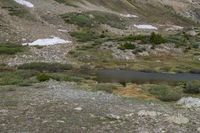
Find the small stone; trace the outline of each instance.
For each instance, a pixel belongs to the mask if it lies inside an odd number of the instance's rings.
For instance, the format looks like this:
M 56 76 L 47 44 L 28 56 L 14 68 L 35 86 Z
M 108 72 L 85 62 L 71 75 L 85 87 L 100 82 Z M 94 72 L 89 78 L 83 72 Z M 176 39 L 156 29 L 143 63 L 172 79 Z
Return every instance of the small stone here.
M 41 123 L 47 123 L 49 121 L 45 120 Z
M 199 108 L 200 106 L 200 99 L 198 98 L 188 97 L 184 97 L 180 99 L 177 103 L 177 104 L 185 106 L 187 108 Z
M 65 121 L 59 120 L 55 121 L 58 123 L 65 123 Z
M 82 111 L 82 107 L 78 107 L 74 108 L 74 110 L 78 111 Z
M 155 117 L 161 115 L 161 113 L 160 112 L 152 111 L 151 111 L 142 110 L 138 112 L 138 116 L 146 116 Z
M 131 114 L 125 114 L 125 117 L 130 117 L 134 115 L 134 113 L 129 113 Z
M 196 129 L 198 130 L 196 131 L 200 132 L 200 127 Z
M 120 118 L 120 116 L 112 114 L 108 114 L 107 117 L 107 118 L 112 119 L 119 120 Z
M 90 117 L 94 118 L 95 116 L 95 115 L 90 113 Z
M 85 127 L 84 127 L 80 127 L 84 130 L 88 129 Z

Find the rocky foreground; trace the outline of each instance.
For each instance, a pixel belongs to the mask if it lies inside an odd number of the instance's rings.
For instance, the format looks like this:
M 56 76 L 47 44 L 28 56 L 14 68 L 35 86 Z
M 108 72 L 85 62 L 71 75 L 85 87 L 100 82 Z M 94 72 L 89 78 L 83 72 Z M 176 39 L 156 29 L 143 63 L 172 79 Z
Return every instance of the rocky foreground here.
M 117 96 L 100 92 L 92 92 L 81 89 L 76 83 L 68 82 L 49 81 L 49 82 L 40 83 L 30 87 L 17 87 L 9 86 L 1 88 L 0 99 L 0 132 L 18 132 L 37 133 L 70 132 L 117 132 L 121 133 L 121 132 L 158 133 L 165 132 L 172 133 L 176 132 L 194 133 L 200 132 L 200 115 L 199 117 L 200 109 L 196 106 L 184 106 L 185 102 L 180 101 L 181 106 L 176 103 L 167 103 L 151 101 L 147 101 L 134 99 L 127 99 Z

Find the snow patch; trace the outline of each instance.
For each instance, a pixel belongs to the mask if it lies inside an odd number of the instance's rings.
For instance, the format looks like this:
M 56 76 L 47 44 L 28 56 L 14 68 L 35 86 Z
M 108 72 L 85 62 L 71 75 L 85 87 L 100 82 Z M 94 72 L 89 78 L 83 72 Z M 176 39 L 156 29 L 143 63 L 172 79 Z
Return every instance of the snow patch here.
M 53 45 L 60 44 L 71 43 L 71 41 L 64 40 L 59 38 L 60 37 L 53 37 L 53 38 L 39 39 L 31 43 L 24 43 L 23 45 L 35 46 L 36 45 L 42 46 Z
M 33 8 L 34 6 L 32 3 L 25 0 L 13 0 L 16 2 L 19 4 L 20 4 L 29 8 Z
M 128 18 L 138 18 L 138 16 L 130 14 L 120 14 L 120 16 Z
M 139 29 L 144 29 L 157 30 L 158 28 L 151 25 L 135 25 L 133 26 Z

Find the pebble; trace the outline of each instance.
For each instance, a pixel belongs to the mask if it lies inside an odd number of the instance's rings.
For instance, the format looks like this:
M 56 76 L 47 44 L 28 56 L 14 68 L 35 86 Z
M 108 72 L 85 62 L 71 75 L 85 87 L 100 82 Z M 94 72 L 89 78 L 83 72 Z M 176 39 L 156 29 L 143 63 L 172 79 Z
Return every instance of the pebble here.
M 196 129 L 198 130 L 196 131 L 200 132 L 200 127 Z
M 74 110 L 78 111 L 82 111 L 82 107 L 78 107 L 74 108 Z
M 152 111 L 151 111 L 142 110 L 138 112 L 138 116 L 146 116 L 155 117 L 161 115 L 161 113 L 160 112 Z
M 65 121 L 59 120 L 55 121 L 58 123 L 65 123 Z
M 120 116 L 112 114 L 108 114 L 107 117 L 111 119 L 114 119 L 119 120 L 120 118 Z

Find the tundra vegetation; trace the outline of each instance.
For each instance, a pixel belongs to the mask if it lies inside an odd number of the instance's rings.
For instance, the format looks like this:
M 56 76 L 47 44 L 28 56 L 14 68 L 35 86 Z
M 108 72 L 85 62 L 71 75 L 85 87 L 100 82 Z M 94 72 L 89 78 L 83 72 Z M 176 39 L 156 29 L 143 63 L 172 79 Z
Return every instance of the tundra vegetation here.
M 113 34 L 107 30 L 101 28 L 102 25 L 106 25 L 121 30 L 127 30 L 127 26 L 133 22 L 133 19 L 123 17 L 115 13 L 99 11 L 85 11 L 81 12 L 73 12 L 60 15 L 65 23 L 75 25 L 79 28 L 70 32 L 73 40 L 78 44 L 75 49 L 71 50 L 67 56 L 69 58 L 75 61 L 79 66 L 67 64 L 54 63 L 38 62 L 26 63 L 13 67 L 2 64 L 0 66 L 1 73 L 0 74 L 0 85 L 21 85 L 19 86 L 31 85 L 38 82 L 42 82 L 50 80 L 65 81 L 70 81 L 77 82 L 84 85 L 88 80 L 95 81 L 96 78 L 93 73 L 98 69 L 111 68 L 113 69 L 118 68 L 129 69 L 139 71 L 170 72 L 193 72 L 198 73 L 200 64 L 199 59 L 200 54 L 199 49 L 200 35 L 191 36 L 185 31 L 178 32 L 175 34 L 167 34 L 160 32 L 155 32 L 135 34 L 135 33 L 123 35 L 119 35 Z M 163 101 L 175 101 L 186 95 L 193 94 L 198 95 L 200 91 L 199 88 L 199 81 L 193 81 L 180 84 L 177 83 L 172 85 L 168 83 L 164 84 L 156 83 L 149 84 L 144 82 L 143 89 L 148 93 Z M 0 44 L 0 53 L 1 59 L 6 58 L 9 56 L 14 56 L 29 51 L 29 47 L 6 42 Z M 3 2 L 2 8 L 8 10 L 8 12 L 11 16 L 28 17 L 29 11 L 24 7 L 17 4 L 10 0 Z M 165 46 L 173 45 L 176 48 L 182 49 L 183 53 L 172 55 L 168 54 L 162 55 L 156 55 L 150 54 L 147 56 L 139 56 L 142 53 L 157 49 L 164 45 Z M 110 93 L 117 89 L 117 86 L 126 86 L 126 83 L 117 85 L 115 84 L 109 84 L 99 83 L 95 85 L 91 82 L 91 86 L 97 90 L 105 91 Z M 122 55 L 129 50 L 134 56 L 135 54 L 137 58 L 133 60 L 120 60 L 113 57 L 113 49 L 116 48 Z M 88 74 L 81 72 L 87 70 L 81 69 L 89 64 L 89 68 L 93 68 L 93 72 Z M 67 2 L 64 0 L 56 0 L 57 2 L 67 4 L 65 5 L 76 7 L 71 1 Z M 106 46 L 110 41 L 112 45 Z M 44 48 L 42 47 L 38 49 Z

